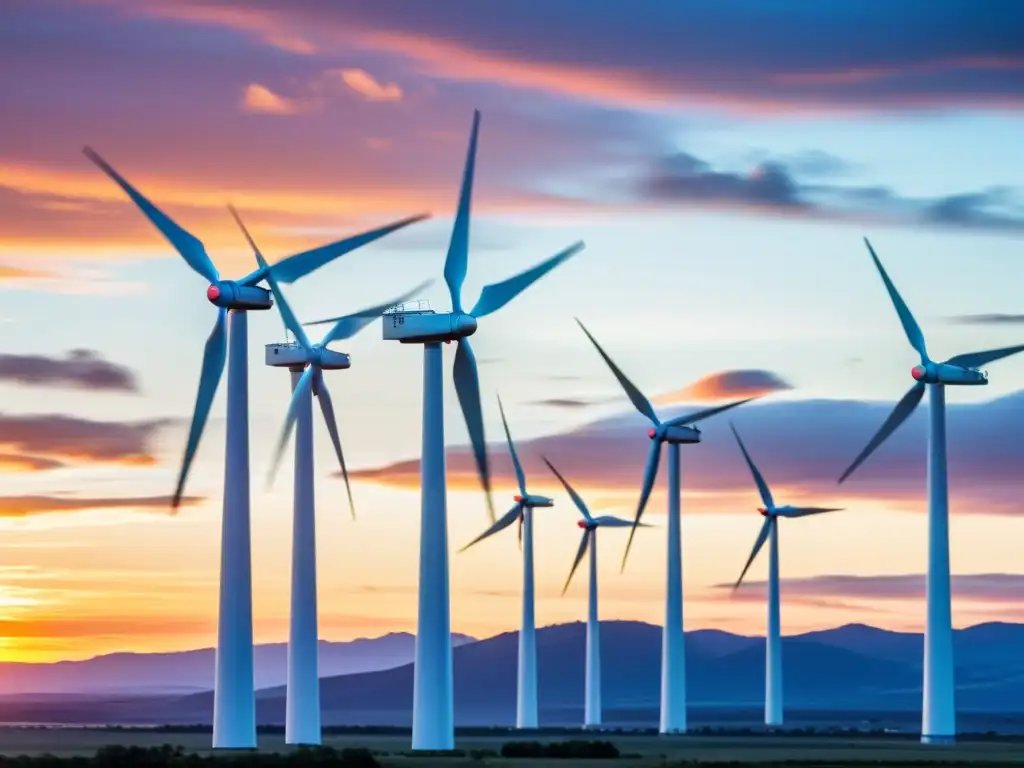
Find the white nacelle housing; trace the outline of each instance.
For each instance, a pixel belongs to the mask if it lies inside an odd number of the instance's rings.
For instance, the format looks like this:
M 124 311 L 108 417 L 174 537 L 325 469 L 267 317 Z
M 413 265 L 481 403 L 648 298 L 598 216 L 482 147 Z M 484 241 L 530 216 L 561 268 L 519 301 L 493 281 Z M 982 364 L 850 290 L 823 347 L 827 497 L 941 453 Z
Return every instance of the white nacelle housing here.
M 340 370 L 349 368 L 351 364 L 349 355 L 318 346 L 313 348 L 312 352 L 305 349 L 299 344 L 294 342 L 265 345 L 265 365 L 277 367 L 299 367 L 316 362 L 320 368 L 327 370 Z
M 398 340 L 403 343 L 417 343 L 449 341 L 468 336 L 475 332 L 477 325 L 475 318 L 465 314 L 445 313 L 439 314 L 427 309 L 414 309 L 400 306 L 385 313 L 382 317 L 383 340 Z
M 925 365 L 919 365 L 914 367 L 911 372 L 914 379 L 926 383 L 940 383 L 946 385 L 988 385 L 987 373 L 978 369 L 968 368 L 942 363 L 929 363 Z
M 275 343 L 265 345 L 265 364 L 269 366 L 284 367 L 302 366 L 308 363 L 308 354 L 302 346 L 296 343 Z

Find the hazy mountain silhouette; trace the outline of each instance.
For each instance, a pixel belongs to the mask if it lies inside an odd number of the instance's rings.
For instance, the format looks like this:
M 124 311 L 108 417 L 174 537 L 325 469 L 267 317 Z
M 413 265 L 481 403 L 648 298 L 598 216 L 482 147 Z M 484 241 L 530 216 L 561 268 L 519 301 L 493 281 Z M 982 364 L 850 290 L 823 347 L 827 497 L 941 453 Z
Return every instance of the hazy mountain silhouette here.
M 920 708 L 923 641 L 919 634 L 893 632 L 862 625 L 848 626 L 784 638 L 783 665 L 785 706 L 806 711 L 916 711 Z M 1024 625 L 992 623 L 956 631 L 958 710 L 1009 713 L 1024 712 Z M 764 692 L 764 639 L 711 630 L 687 632 L 687 685 L 689 701 L 694 708 L 755 709 L 762 705 Z M 505 725 L 514 722 L 517 634 L 513 632 L 458 646 L 454 652 L 456 720 L 459 725 Z M 661 628 L 638 622 L 602 622 L 603 705 L 606 711 L 637 713 L 638 723 L 657 711 L 659 694 Z M 211 721 L 212 692 L 185 695 L 77 701 L 72 697 L 29 700 L 25 697 L 0 703 L 0 717 L 7 721 L 196 723 Z M 321 684 L 324 724 L 373 724 L 406 725 L 411 722 L 413 668 L 412 663 L 383 670 L 323 677 Z M 552 725 L 577 723 L 583 703 L 585 624 L 577 623 L 544 627 L 538 631 L 539 693 L 543 721 Z M 258 716 L 262 723 L 283 723 L 285 690 L 279 685 L 259 691 Z
M 0 695 L 28 694 L 183 693 L 210 690 L 214 680 L 215 651 L 211 648 L 169 653 L 113 653 L 86 660 L 51 663 L 0 663 Z M 362 638 L 347 642 L 320 642 L 320 668 L 322 677 L 380 670 L 411 663 L 414 657 L 415 636 L 407 633 L 392 633 L 376 638 Z M 285 643 L 257 645 L 255 652 L 255 676 L 257 689 L 283 684 L 286 678 L 287 647 Z M 454 635 L 452 644 L 459 645 L 475 639 L 464 635 Z

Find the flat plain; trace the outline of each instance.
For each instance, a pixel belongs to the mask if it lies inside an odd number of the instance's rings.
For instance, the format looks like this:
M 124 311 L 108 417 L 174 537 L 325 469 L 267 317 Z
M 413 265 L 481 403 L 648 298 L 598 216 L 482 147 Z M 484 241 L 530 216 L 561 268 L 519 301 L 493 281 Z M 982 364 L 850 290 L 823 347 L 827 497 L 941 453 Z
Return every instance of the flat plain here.
M 674 763 L 834 766 L 863 764 L 882 765 L 1024 765 L 1024 743 L 1017 741 L 966 741 L 950 746 L 926 746 L 906 737 L 773 735 L 707 735 L 661 736 L 641 734 L 599 733 L 518 735 L 513 732 L 482 736 L 473 735 L 457 738 L 456 749 L 467 750 L 467 757 L 430 757 L 409 755 L 410 738 L 408 734 L 327 734 L 323 744 L 334 748 L 363 747 L 374 751 L 384 765 L 407 766 L 411 764 L 435 766 L 473 763 L 491 765 L 565 765 L 566 760 L 505 759 L 496 756 L 468 757 L 470 751 L 498 751 L 505 742 L 518 740 L 561 741 L 572 739 L 607 739 L 615 744 L 623 756 L 616 760 L 571 760 L 573 764 L 585 763 L 596 766 L 656 766 Z M 112 744 L 146 747 L 170 744 L 195 753 L 210 753 L 210 733 L 74 728 L 0 727 L 0 754 L 7 756 L 49 754 L 66 757 L 91 755 L 101 747 Z M 260 751 L 277 752 L 289 750 L 282 734 L 260 734 Z

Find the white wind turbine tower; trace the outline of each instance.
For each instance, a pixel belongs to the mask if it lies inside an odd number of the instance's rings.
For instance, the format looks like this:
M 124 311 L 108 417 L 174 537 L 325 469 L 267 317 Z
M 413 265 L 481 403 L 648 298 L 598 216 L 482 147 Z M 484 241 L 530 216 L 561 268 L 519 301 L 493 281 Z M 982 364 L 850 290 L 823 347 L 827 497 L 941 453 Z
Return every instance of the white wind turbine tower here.
M 452 304 L 451 313 L 436 313 L 421 306 L 414 308 L 399 306 L 388 312 L 383 321 L 383 339 L 424 345 L 423 418 L 421 462 L 421 504 L 420 559 L 414 689 L 412 749 L 417 750 L 451 750 L 454 746 L 454 716 L 446 500 L 446 482 L 443 413 L 442 342 L 458 342 L 452 374 L 492 523 L 495 519 L 490 492 L 490 480 L 476 360 L 468 338 L 477 330 L 477 319 L 498 311 L 551 270 L 584 248 L 580 241 L 543 262 L 501 282 L 485 286 L 470 313 L 463 310 L 461 293 L 468 266 L 470 208 L 480 116 L 478 110 L 474 116 L 457 210 L 444 270 Z
M 392 301 L 332 320 L 334 324 L 319 343 L 313 344 L 298 321 L 272 272 L 267 271 L 267 280 L 286 329 L 294 336 L 296 342 L 266 345 L 267 366 L 288 368 L 291 373 L 292 391 L 285 422 L 270 468 L 268 487 L 275 475 L 291 431 L 295 429 L 295 472 L 294 476 L 290 619 L 287 667 L 285 744 L 317 745 L 321 743 L 321 712 L 319 690 L 318 652 L 319 648 L 316 550 L 312 394 L 317 398 L 344 478 L 351 515 L 355 517 L 354 505 L 331 396 L 323 376 L 323 370 L 345 370 L 352 364 L 348 355 L 328 348 L 330 343 L 351 338 L 395 303 L 404 301 L 427 287 L 427 282 Z M 230 207 L 231 212 L 253 250 L 259 266 L 267 270 L 266 261 L 235 209 Z
M 738 589 L 745 575 L 765 542 L 769 540 L 769 569 L 767 611 L 766 654 L 765 724 L 769 726 L 781 726 L 783 722 L 782 669 L 782 649 L 780 611 L 778 534 L 778 518 L 796 518 L 842 510 L 835 508 L 776 506 L 770 490 L 763 477 L 751 458 L 734 426 L 730 424 L 745 460 L 751 472 L 764 506 L 758 510 L 765 519 L 747 562 L 733 588 Z
M 584 501 L 552 464 L 544 457 L 545 463 L 558 479 L 583 517 L 577 524 L 583 531 L 581 542 L 562 593 L 564 595 L 579 564 L 589 550 L 589 570 L 588 611 L 586 629 L 584 728 L 601 726 L 602 715 L 601 692 L 600 630 L 598 612 L 597 531 L 598 527 L 617 528 L 648 527 L 645 523 L 632 522 L 612 516 L 592 516 Z
M 533 535 L 533 509 L 540 507 L 553 507 L 553 500 L 547 497 L 530 494 L 526 488 L 525 475 L 512 440 L 499 396 L 498 403 L 520 494 L 514 497 L 515 505 L 502 517 L 483 533 L 460 550 L 464 551 L 475 544 L 518 521 L 519 544 L 523 552 L 523 579 L 522 618 L 518 641 L 517 694 L 517 729 L 536 729 L 538 725 L 538 709 L 535 620 L 535 601 Z
M 269 290 L 259 286 L 272 271 L 275 279 L 289 284 L 347 253 L 426 217 L 416 216 L 283 259 L 269 268 L 264 266 L 238 280 L 223 279 L 201 241 L 173 221 L 88 146 L 83 153 L 114 181 L 175 249 L 191 269 L 207 281 L 206 298 L 219 310 L 205 346 L 195 406 L 171 508 L 178 506 L 225 367 L 227 371 L 227 415 L 218 617 L 213 714 L 212 747 L 231 749 L 255 748 L 257 744 L 255 700 L 252 605 L 248 404 L 248 311 L 269 310 L 273 304 Z
M 665 616 L 662 639 L 660 715 L 659 733 L 684 733 L 687 729 L 685 643 L 683 615 L 682 564 L 680 520 L 681 504 L 680 445 L 700 443 L 702 433 L 695 423 L 755 399 L 749 398 L 714 407 L 661 422 L 648 399 L 623 373 L 581 322 L 576 320 L 612 372 L 637 410 L 650 421 L 652 426 L 648 431 L 651 444 L 644 473 L 642 490 L 635 518 L 638 524 L 655 483 L 663 444 L 668 444 L 668 511 Z M 630 533 L 622 563 L 623 570 L 636 527 Z
M 927 387 L 930 397 L 928 455 L 928 565 L 926 585 L 926 623 L 924 637 L 922 743 L 943 744 L 955 742 L 956 727 L 953 641 L 951 612 L 945 407 L 945 386 L 983 386 L 988 384 L 988 377 L 981 367 L 1024 350 L 1024 345 L 956 355 L 943 362 L 935 362 L 929 357 L 923 332 L 877 257 L 866 237 L 865 243 L 893 304 L 909 342 L 919 356 L 920 362 L 910 370 L 915 382 L 895 407 L 869 443 L 838 480 L 842 483 L 906 420 L 919 404 Z

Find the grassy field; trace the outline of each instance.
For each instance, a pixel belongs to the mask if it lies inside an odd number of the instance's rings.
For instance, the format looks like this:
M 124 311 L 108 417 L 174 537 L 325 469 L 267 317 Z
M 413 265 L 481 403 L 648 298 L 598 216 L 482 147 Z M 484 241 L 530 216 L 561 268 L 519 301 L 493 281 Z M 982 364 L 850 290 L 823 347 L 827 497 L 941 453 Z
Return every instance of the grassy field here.
M 623 756 L 617 760 L 572 760 L 573 764 L 585 763 L 604 767 L 649 766 L 685 762 L 746 764 L 794 764 L 829 766 L 861 764 L 886 765 L 1024 765 L 1024 744 L 1007 742 L 967 742 L 947 747 L 926 747 L 913 740 L 892 738 L 805 736 L 694 736 L 667 737 L 611 734 L 607 738 L 617 746 Z M 0 755 L 47 754 L 62 756 L 91 755 L 98 748 L 111 744 L 143 747 L 170 744 L 200 753 L 210 753 L 210 734 L 78 729 L 0 728 Z M 486 757 L 481 759 L 445 757 L 418 757 L 408 755 L 410 735 L 343 735 L 325 736 L 325 745 L 337 748 L 365 747 L 379 754 L 381 763 L 396 766 L 443 766 L 470 763 L 507 766 L 566 765 L 564 760 L 520 760 Z M 512 734 L 500 736 L 473 736 L 457 739 L 457 749 L 499 751 L 503 743 L 517 738 Z M 286 751 L 282 735 L 261 735 L 261 751 Z M 559 741 L 572 737 L 560 736 L 535 739 Z M 599 737 L 592 734 L 575 738 Z

